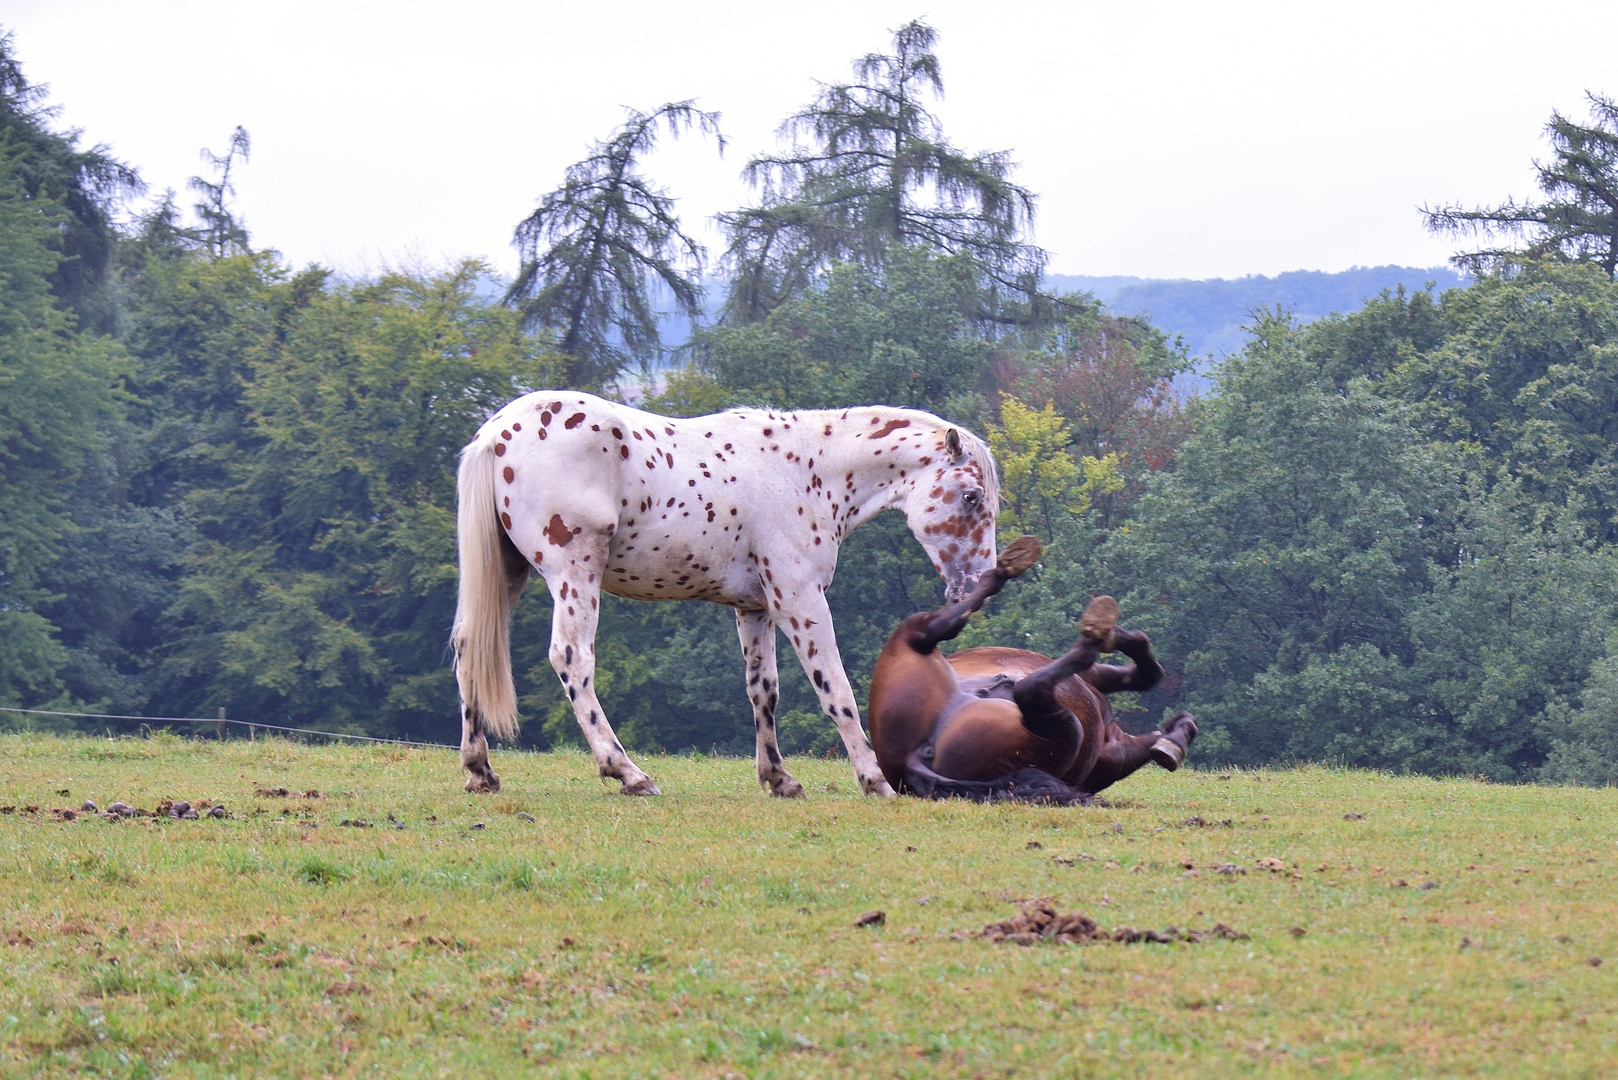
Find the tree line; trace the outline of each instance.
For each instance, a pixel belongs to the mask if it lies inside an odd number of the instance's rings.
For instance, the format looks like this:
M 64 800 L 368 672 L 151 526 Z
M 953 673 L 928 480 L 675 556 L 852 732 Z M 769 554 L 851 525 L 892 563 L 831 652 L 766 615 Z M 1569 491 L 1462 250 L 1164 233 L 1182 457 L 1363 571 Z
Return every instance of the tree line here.
M 660 292 L 695 319 L 707 256 L 645 167 L 661 137 L 722 141 L 721 117 L 688 100 L 630 114 L 514 227 L 521 270 L 508 282 L 477 262 L 349 280 L 257 245 L 231 202 L 252 142 L 239 128 L 183 198 L 145 192 L 136 170 L 66 129 L 0 37 L 0 706 L 166 716 L 229 715 L 290 726 L 455 741 L 455 687 L 443 649 L 454 605 L 454 460 L 487 412 L 528 389 L 563 385 L 636 397 L 653 410 L 688 416 L 744 403 L 790 409 L 877 402 L 928 409 L 987 436 L 1003 471 L 1002 536 L 1033 531 L 1046 542 L 1046 559 L 968 630 L 962 641 L 1062 651 L 1091 594 L 1118 594 L 1129 622 L 1151 631 L 1171 674 L 1154 693 L 1120 704 L 1124 722 L 1151 727 L 1167 709 L 1197 712 L 1203 762 L 1310 761 L 1507 779 L 1613 783 L 1618 770 L 1618 294 L 1610 253 L 1618 233 L 1618 114 L 1598 96 L 1588 126 L 1554 115 L 1541 203 L 1429 210 L 1431 227 L 1486 236 L 1487 246 L 1458 258 L 1474 275 L 1466 289 L 1381 294 L 1359 310 L 1301 325 L 1284 310 L 1254 312 L 1247 347 L 1216 367 L 1208 394 L 1187 401 L 1173 387 L 1192 357 L 1143 319 L 1115 317 L 1089 295 L 1046 292 L 1044 252 L 1031 241 L 1037 197 L 1017 184 L 1010 154 L 956 148 L 931 108 L 945 87 L 932 28 L 914 21 L 782 124 L 779 148 L 745 164 L 756 197 L 722 217 L 722 313 L 671 358 L 658 335 Z M 750 752 L 751 728 L 730 612 L 700 604 L 643 604 L 603 599 L 598 690 L 631 748 Z M 896 514 L 854 532 L 828 595 L 850 675 L 861 683 L 896 620 L 940 602 L 940 583 Z M 532 589 L 517 607 L 513 635 L 527 746 L 578 739 L 547 660 L 549 597 Z M 837 741 L 798 672 L 783 669 L 781 735 L 788 752 L 836 753 Z M 129 727 L 0 713 L 12 728 Z

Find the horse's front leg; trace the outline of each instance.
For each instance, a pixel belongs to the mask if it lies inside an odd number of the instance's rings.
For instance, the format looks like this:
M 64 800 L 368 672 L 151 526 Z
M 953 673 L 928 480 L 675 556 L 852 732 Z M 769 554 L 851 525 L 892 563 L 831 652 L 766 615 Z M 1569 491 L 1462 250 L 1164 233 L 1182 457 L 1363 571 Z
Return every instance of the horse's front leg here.
M 553 620 L 549 658 L 559 677 L 602 776 L 620 779 L 623 795 L 660 795 L 652 779 L 631 761 L 610 726 L 595 691 L 595 639 L 599 615 L 599 580 L 591 567 L 605 565 L 605 544 L 586 561 L 576 556 L 565 565 L 551 569 L 549 558 L 543 568 L 553 603 Z
M 745 661 L 748 696 L 753 706 L 756 738 L 756 768 L 760 784 L 769 788 L 771 795 L 779 797 L 803 797 L 803 787 L 784 767 L 777 741 L 775 713 L 779 691 L 776 649 L 776 626 L 766 613 L 736 610 L 738 634 Z
M 829 610 L 823 595 L 811 586 L 792 599 L 793 611 L 777 610 L 775 620 L 782 631 L 790 636 L 799 659 L 817 694 L 821 708 L 836 725 L 842 737 L 861 788 L 867 794 L 890 796 L 895 793 L 883 776 L 872 747 L 861 724 L 856 699 L 840 659 Z

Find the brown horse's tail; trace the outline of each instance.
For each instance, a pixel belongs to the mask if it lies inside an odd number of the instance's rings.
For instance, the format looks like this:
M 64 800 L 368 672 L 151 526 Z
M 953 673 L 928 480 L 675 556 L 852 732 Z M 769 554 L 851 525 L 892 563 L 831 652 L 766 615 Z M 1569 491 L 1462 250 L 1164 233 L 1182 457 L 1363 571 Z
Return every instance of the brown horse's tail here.
M 463 450 L 458 475 L 458 517 L 459 591 L 452 636 L 456 673 L 464 709 L 480 718 L 486 731 L 506 741 L 517 733 L 517 706 L 509 647 L 509 614 L 523 581 L 512 582 L 503 548 L 510 545 L 497 518 L 495 499 L 495 456 L 492 442 L 477 439 Z

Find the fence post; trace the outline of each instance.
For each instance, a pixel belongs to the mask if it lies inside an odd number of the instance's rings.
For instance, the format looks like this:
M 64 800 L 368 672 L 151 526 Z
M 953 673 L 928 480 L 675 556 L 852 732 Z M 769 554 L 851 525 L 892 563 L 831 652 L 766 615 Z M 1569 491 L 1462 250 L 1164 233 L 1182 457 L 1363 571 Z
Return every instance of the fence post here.
M 224 741 L 226 737 L 226 708 L 220 707 L 218 711 L 218 737 L 220 741 Z

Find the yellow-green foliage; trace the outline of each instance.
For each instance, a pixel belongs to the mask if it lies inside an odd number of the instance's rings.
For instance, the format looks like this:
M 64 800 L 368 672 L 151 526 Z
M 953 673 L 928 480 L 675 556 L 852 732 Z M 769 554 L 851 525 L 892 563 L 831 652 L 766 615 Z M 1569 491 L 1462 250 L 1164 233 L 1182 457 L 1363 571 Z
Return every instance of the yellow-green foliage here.
M 1601 1075 L 1618 1049 L 1618 878 L 1613 830 L 1618 791 L 1501 786 L 1317 769 L 1226 773 L 1145 771 L 1120 787 L 1115 808 L 1062 809 L 862 798 L 842 762 L 791 760 L 812 795 L 805 802 L 770 801 L 755 788 L 749 761 L 667 757 L 648 761 L 666 796 L 627 801 L 578 753 L 496 755 L 507 789 L 495 798 L 464 795 L 452 751 L 9 736 L 0 739 L 4 803 L 42 809 L 0 817 L 0 1072 L 13 1076 L 870 1076 Z M 1251 939 L 1170 945 L 1002 946 L 958 935 L 1015 913 L 1015 900 L 1048 897 L 1109 927 L 1233 926 Z M 224 800 L 230 820 L 54 821 L 47 811 L 90 799 L 151 807 L 161 798 Z M 254 797 L 255 788 L 319 789 L 320 799 Z M 860 913 L 880 908 L 886 925 L 855 930 Z
M 1088 512 L 1095 497 L 1122 490 L 1121 459 L 1115 451 L 1099 457 L 1081 456 L 1076 462 L 1069 451 L 1071 435 L 1066 422 L 1050 401 L 1038 411 L 1003 393 L 1000 424 L 989 429 L 988 438 L 1001 472 L 1003 508 L 998 524 L 1010 532 L 1052 532 L 1051 518 L 1058 513 L 1082 517 Z
M 693 364 L 666 370 L 661 392 L 647 394 L 639 404 L 641 408 L 661 414 L 682 417 L 698 416 L 722 411 L 732 404 L 727 390 L 710 374 L 701 370 Z M 655 390 L 657 386 L 653 384 L 643 387 L 648 391 Z

